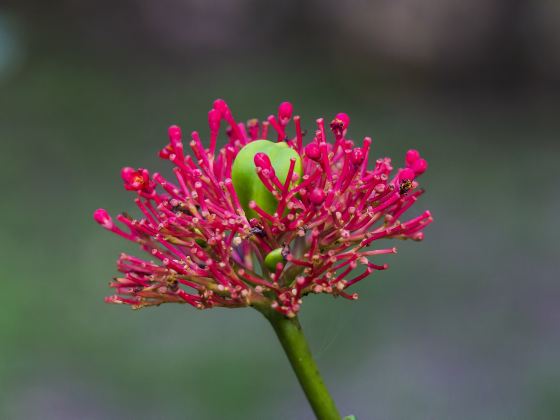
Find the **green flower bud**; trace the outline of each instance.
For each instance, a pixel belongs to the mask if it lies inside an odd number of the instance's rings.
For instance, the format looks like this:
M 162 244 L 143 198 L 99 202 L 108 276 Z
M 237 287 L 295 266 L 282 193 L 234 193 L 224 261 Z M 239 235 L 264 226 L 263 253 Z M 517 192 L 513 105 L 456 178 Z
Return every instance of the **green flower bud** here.
M 300 155 L 285 142 L 274 142 L 266 140 L 257 140 L 249 143 L 240 150 L 233 163 L 232 170 L 232 182 L 241 205 L 248 219 L 258 216 L 253 210 L 249 208 L 249 203 L 254 200 L 258 206 L 266 212 L 270 214 L 274 214 L 278 204 L 277 200 L 262 182 L 257 174 L 257 169 L 253 159 L 257 153 L 263 153 L 268 156 L 273 167 L 277 177 L 282 184 L 286 181 L 290 165 L 290 159 L 296 159 L 294 173 L 297 173 L 301 179 L 303 172 L 302 161 Z
M 267 254 L 264 260 L 265 265 L 269 271 L 273 272 L 276 270 L 276 266 L 280 261 L 280 263 L 284 263 L 285 262 L 284 257 L 282 254 L 283 248 L 278 248 L 271 251 L 271 252 Z

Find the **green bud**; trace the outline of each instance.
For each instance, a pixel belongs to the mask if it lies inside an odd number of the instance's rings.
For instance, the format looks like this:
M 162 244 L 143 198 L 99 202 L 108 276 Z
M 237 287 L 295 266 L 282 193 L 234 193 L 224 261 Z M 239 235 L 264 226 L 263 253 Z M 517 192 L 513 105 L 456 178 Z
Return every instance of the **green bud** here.
M 232 170 L 232 182 L 241 205 L 248 219 L 258 217 L 255 212 L 249 208 L 249 202 L 253 201 L 266 212 L 273 215 L 277 208 L 278 202 L 262 182 L 257 174 L 254 158 L 257 153 L 263 153 L 268 156 L 275 171 L 277 177 L 281 183 L 285 183 L 290 165 L 290 159 L 294 158 L 296 161 L 294 172 L 298 174 L 301 180 L 303 173 L 302 161 L 300 155 L 285 142 L 274 142 L 266 140 L 256 140 L 245 145 L 239 152 L 233 163 Z
M 268 270 L 273 272 L 276 270 L 276 266 L 280 261 L 280 263 L 284 263 L 284 258 L 282 254 L 283 248 L 277 248 L 268 253 L 264 260 L 264 263 Z

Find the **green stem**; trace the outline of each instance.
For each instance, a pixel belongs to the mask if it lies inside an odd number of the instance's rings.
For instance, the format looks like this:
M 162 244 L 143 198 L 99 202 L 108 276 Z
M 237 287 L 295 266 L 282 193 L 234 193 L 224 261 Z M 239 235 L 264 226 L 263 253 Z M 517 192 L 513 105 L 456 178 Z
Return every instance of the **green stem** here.
M 288 318 L 270 309 L 266 310 L 259 309 L 264 315 L 268 319 L 275 331 L 309 402 L 318 420 L 340 420 L 341 418 L 334 401 L 330 395 L 321 377 L 316 364 L 313 358 L 302 330 L 301 326 L 297 317 L 292 318 Z

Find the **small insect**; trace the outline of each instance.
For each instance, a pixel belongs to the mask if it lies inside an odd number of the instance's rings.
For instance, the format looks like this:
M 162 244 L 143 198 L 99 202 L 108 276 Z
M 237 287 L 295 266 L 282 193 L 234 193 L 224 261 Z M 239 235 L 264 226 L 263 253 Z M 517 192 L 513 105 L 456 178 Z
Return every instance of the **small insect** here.
M 400 183 L 400 186 L 399 191 L 401 195 L 404 195 L 413 188 L 413 182 L 407 178 Z
M 169 290 L 172 291 L 177 291 L 178 289 L 178 283 L 177 279 L 173 277 L 169 277 L 166 281 L 166 285 Z
M 187 209 L 183 203 L 179 203 L 178 205 L 172 206 L 171 211 L 175 213 L 180 212 L 188 215 L 192 215 L 192 213 Z
M 255 226 L 251 228 L 250 227 L 249 233 L 250 233 L 249 237 L 256 235 L 260 237 L 262 237 L 266 236 L 266 235 L 263 229 L 259 226 Z

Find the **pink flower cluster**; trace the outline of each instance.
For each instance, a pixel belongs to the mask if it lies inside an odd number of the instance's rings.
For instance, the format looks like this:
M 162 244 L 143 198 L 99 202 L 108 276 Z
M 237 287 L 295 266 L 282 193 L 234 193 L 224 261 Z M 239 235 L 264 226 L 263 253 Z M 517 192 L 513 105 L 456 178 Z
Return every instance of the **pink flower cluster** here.
M 123 274 L 110 283 L 116 294 L 106 298 L 107 302 L 129 304 L 136 309 L 168 302 L 187 303 L 199 309 L 214 307 L 241 307 L 266 305 L 288 316 L 293 316 L 299 311 L 303 296 L 310 293 L 326 293 L 351 299 L 358 297 L 347 290 L 377 270 L 385 270 L 388 265 L 372 262 L 384 254 L 395 254 L 397 248 L 370 249 L 377 240 L 392 238 L 422 240 L 424 229 L 432 220 L 429 210 L 403 222 L 402 217 L 423 193 L 416 180 L 427 168 L 427 163 L 415 149 L 406 153 L 405 166 L 392 175 L 393 167 L 389 158 L 379 159 L 368 169 L 371 139 L 367 136 L 359 146 L 346 137 L 350 119 L 341 112 L 330 123 L 333 140 L 328 139 L 325 121 L 320 117 L 310 142 L 304 146 L 300 116 L 292 116 L 293 107 L 288 101 L 281 104 L 276 115 L 271 115 L 264 122 L 253 119 L 244 124 L 236 121 L 224 100 L 215 101 L 208 115 L 210 132 L 209 147 L 205 147 L 196 131 L 192 133 L 189 145 L 193 154 L 185 153 L 181 129 L 175 125 L 168 129 L 169 142 L 158 154 L 173 164 L 174 180 L 143 169 L 123 168 L 122 175 L 125 189 L 136 192 L 136 202 L 142 217 L 135 219 L 124 213 L 117 216 L 118 225 L 104 209 L 95 210 L 94 218 L 104 228 L 136 243 L 153 258 L 149 261 L 122 253 L 118 261 L 118 270 Z M 304 176 L 298 179 L 293 160 L 286 180 L 278 180 L 269 158 L 261 153 L 254 157 L 259 178 L 279 202 L 275 214 L 264 212 L 254 200 L 249 206 L 258 217 L 248 219 L 238 199 L 231 177 L 233 163 L 239 150 L 252 140 L 274 138 L 275 142 L 285 142 L 301 156 Z M 263 263 L 268 254 L 280 249 L 281 259 L 272 270 Z M 221 126 L 225 126 L 227 140 L 224 148 L 216 149 Z M 288 135 L 288 125 L 292 120 L 294 136 Z

